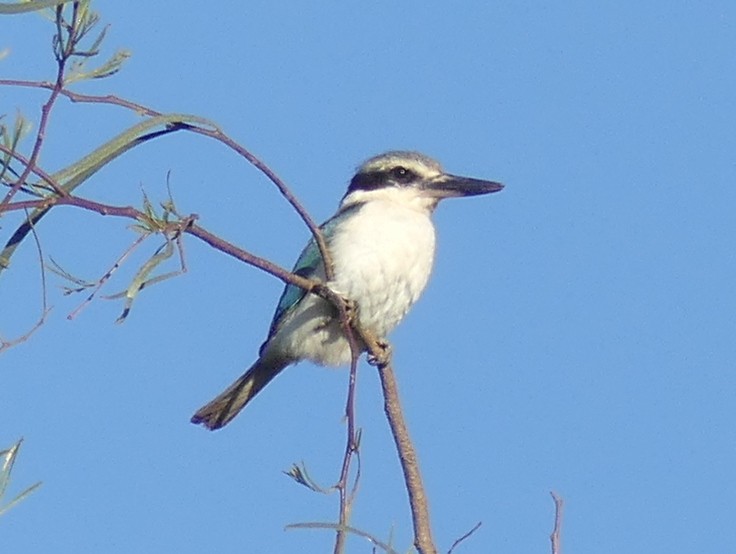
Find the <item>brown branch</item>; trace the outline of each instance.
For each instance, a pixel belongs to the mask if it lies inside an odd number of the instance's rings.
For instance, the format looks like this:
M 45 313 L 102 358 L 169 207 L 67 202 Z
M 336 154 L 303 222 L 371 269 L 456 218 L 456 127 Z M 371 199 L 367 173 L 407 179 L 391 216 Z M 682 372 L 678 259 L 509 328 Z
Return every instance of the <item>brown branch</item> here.
M 554 502 L 555 506 L 554 528 L 550 536 L 551 549 L 552 554 L 561 554 L 561 534 L 564 500 L 554 492 L 549 492 Z
M 218 250 L 248 264 L 258 268 L 276 277 L 285 283 L 294 285 L 325 298 L 325 287 L 317 281 L 312 280 L 293 273 L 265 259 L 252 254 L 217 236 L 198 225 L 192 224 L 183 232 L 194 236 Z
M 101 215 L 110 215 L 135 219 L 142 219 L 146 217 L 144 213 L 131 206 L 116 206 L 100 203 L 80 197 L 68 195 L 63 197 L 50 197 L 38 200 L 29 200 L 14 202 L 7 204 L 0 209 L 0 212 L 8 212 L 20 210 L 35 209 L 46 209 L 55 206 L 72 206 L 95 212 Z
M 331 281 L 334 275 L 334 267 L 323 236 L 318 226 L 284 182 L 261 160 L 251 152 L 218 129 L 211 129 L 189 125 L 183 125 L 179 128 L 212 138 L 224 144 L 236 152 L 264 174 L 277 188 L 295 210 L 310 230 L 319 248 L 325 264 L 326 281 Z M 99 103 L 119 106 L 150 117 L 165 115 L 158 111 L 113 95 L 96 96 L 76 93 L 62 88 L 57 92 L 73 102 L 92 103 Z M 0 79 L 0 85 L 17 86 L 55 90 L 57 85 L 47 82 L 22 80 Z
M 41 116 L 38 129 L 31 154 L 24 170 L 10 189 L 0 203 L 0 209 L 9 203 L 18 191 L 23 185 L 35 166 L 39 156 L 46 135 L 46 131 L 51 111 L 63 88 L 64 84 L 64 76 L 66 68 L 66 63 L 73 50 L 73 44 L 70 39 L 67 45 L 67 50 L 63 52 L 61 56 L 57 58 L 57 70 L 56 79 L 52 87 L 50 88 L 51 92 L 48 99 L 41 108 Z M 56 11 L 56 17 L 57 27 L 59 27 L 62 15 L 63 5 L 58 5 Z M 61 33 L 58 34 L 58 41 L 62 41 Z
M 392 433 L 402 468 L 409 498 L 412 514 L 414 533 L 414 544 L 420 554 L 436 554 L 437 550 L 432 537 L 428 503 L 425 491 L 422 482 L 418 459 L 404 419 L 397 386 L 393 370 L 391 364 L 378 364 L 378 370 L 384 397 L 384 409 L 391 428 Z
M 218 129 L 210 129 L 195 127 L 191 127 L 192 131 L 215 139 L 231 148 L 247 160 L 271 180 L 282 194 L 295 210 L 310 230 L 319 248 L 325 268 L 326 281 L 331 281 L 334 277 L 334 267 L 323 234 L 312 218 L 286 185 L 266 164 L 245 148 Z
M 218 250 L 248 264 L 258 268 L 280 279 L 285 283 L 294 285 L 334 302 L 339 296 L 320 283 L 295 274 L 265 259 L 252 254 L 217 236 L 192 222 L 198 218 L 195 214 L 182 221 L 188 222 L 183 232 L 196 237 Z M 53 198 L 15 202 L 6 206 L 7 211 L 22 209 L 45 208 L 51 206 L 71 206 L 105 215 L 127 218 L 145 222 L 147 216 L 141 211 L 131 206 L 117 206 L 104 204 L 76 196 L 69 196 L 62 198 Z M 178 222 L 171 222 L 172 230 Z
M 64 196 L 69 195 L 51 176 L 34 164 L 31 166 L 30 160 L 21 154 L 4 146 L 5 145 L 0 144 L 0 151 L 14 158 L 27 167 L 31 167 L 31 170 L 34 173 L 47 183 L 56 194 L 60 196 Z M 0 206 L 0 212 L 5 211 L 1 208 L 5 206 Z
M 356 306 L 348 306 L 344 299 L 336 295 L 332 301 L 338 310 L 342 326 L 348 340 L 351 351 L 351 360 L 349 376 L 348 392 L 345 409 L 345 414 L 347 421 L 347 438 L 339 480 L 336 486 L 339 494 L 339 522 L 336 532 L 334 554 L 341 554 L 345 551 L 346 532 L 352 507 L 352 502 L 356 493 L 359 476 L 359 468 L 352 490 L 348 493 L 348 483 L 352 458 L 353 454 L 358 454 L 358 437 L 355 426 L 355 394 L 357 378 L 357 364 L 362 351 L 353 332 L 353 326 L 357 325 Z

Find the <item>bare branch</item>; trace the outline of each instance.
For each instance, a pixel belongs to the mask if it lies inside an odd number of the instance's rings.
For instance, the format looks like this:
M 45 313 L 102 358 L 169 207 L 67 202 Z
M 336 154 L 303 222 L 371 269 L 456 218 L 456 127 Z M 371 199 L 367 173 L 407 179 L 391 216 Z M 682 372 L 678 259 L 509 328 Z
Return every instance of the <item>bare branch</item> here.
M 34 227 L 31 224 L 31 230 L 36 248 L 40 267 L 41 289 L 41 313 L 38 319 L 29 330 L 20 336 L 10 340 L 4 339 L 0 336 L 0 352 L 24 342 L 30 338 L 45 322 L 47 316 L 51 309 L 48 305 L 48 290 L 47 285 L 43 251 L 38 235 Z
M 54 193 L 60 196 L 65 196 L 69 194 L 60 186 L 58 182 L 36 165 L 31 165 L 29 159 L 19 153 L 0 144 L 0 151 L 11 157 L 13 157 L 26 167 L 31 167 L 31 171 L 40 177 L 44 181 L 45 181 Z M 37 183 L 36 186 L 40 186 Z
M 463 541 L 467 539 L 478 530 L 481 526 L 483 522 L 478 522 L 475 526 L 466 533 L 454 541 L 447 553 L 448 554 L 452 554 L 456 547 L 462 543 Z
M 239 154 L 260 171 L 269 179 L 292 206 L 310 230 L 316 241 L 325 264 L 326 281 L 330 281 L 333 277 L 334 270 L 331 258 L 324 239 L 317 225 L 305 209 L 282 180 L 261 160 L 251 152 L 228 136 L 214 124 L 210 128 L 187 124 L 179 127 L 186 130 L 212 138 L 224 144 Z M 162 117 L 163 113 L 133 102 L 111 95 L 100 96 L 79 94 L 62 88 L 59 93 L 74 102 L 110 104 L 132 110 L 139 114 L 151 117 Z M 50 82 L 19 80 L 0 79 L 0 85 L 20 86 L 55 90 L 55 86 Z
M 347 437 L 340 476 L 337 486 L 340 498 L 339 519 L 334 550 L 334 554 L 340 554 L 344 553 L 346 535 L 345 530 L 349 522 L 353 501 L 359 481 L 359 469 L 351 491 L 348 491 L 348 483 L 352 458 L 353 454 L 358 454 L 359 439 L 355 423 L 355 395 L 357 379 L 357 365 L 362 349 L 355 337 L 354 328 L 358 325 L 356 306 L 340 298 L 336 298 L 334 304 L 339 311 L 340 319 L 351 349 L 351 361 L 349 374 L 348 391 L 345 409 L 345 414 L 347 421 Z
M 550 537 L 552 554 L 561 554 L 561 533 L 564 502 L 565 501 L 553 491 L 549 493 L 554 501 L 555 507 L 554 527 Z
M 412 442 L 404 418 L 392 365 L 379 363 L 378 370 L 384 397 L 384 409 L 390 426 L 401 464 L 408 493 L 412 514 L 414 533 L 414 545 L 421 554 L 436 554 L 437 550 L 432 535 L 428 503 L 420 472 L 418 458 Z M 380 347 L 376 352 L 380 355 Z
M 24 170 L 0 203 L 0 209 L 11 201 L 13 197 L 25 183 L 32 170 L 35 166 L 45 139 L 46 130 L 53 105 L 57 99 L 64 85 L 64 74 L 69 56 L 57 56 L 57 72 L 56 79 L 48 99 L 41 108 L 41 116 L 33 148 L 29 159 Z M 57 28 L 60 29 L 61 25 L 63 8 L 63 4 L 57 4 L 56 11 Z M 59 30 L 56 39 L 61 40 L 61 31 Z M 73 28 L 68 33 L 73 34 Z M 68 44 L 72 44 L 71 37 Z
M 33 324 L 33 326 L 20 336 L 15 338 L 9 339 L 0 336 L 0 353 L 12 347 L 22 343 L 28 340 L 45 322 L 50 310 L 50 308 L 41 314 L 40 318 Z

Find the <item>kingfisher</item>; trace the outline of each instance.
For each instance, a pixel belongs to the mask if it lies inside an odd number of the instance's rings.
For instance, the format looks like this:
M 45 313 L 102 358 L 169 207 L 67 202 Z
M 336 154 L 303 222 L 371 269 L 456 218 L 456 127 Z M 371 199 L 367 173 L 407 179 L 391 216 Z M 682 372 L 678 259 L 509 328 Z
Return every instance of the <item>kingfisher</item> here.
M 420 153 L 408 151 L 391 151 L 369 159 L 360 166 L 352 179 L 335 215 L 320 226 L 333 265 L 333 277 L 325 284 L 333 291 L 357 305 L 358 323 L 381 340 L 399 323 L 424 290 L 431 272 L 435 253 L 435 230 L 431 217 L 439 202 L 447 198 L 482 195 L 499 191 L 504 187 L 497 182 L 458 176 L 444 172 L 438 162 Z M 335 307 L 320 297 L 289 283 L 281 294 L 266 340 L 260 348 L 258 359 L 248 370 L 223 392 L 195 413 L 191 420 L 214 431 L 226 425 L 273 379 L 288 366 L 305 359 L 321 366 L 348 365 L 351 360 L 351 350 Z M 312 238 L 301 253 L 293 269 L 294 273 L 306 278 L 325 280 L 325 267 L 316 241 Z

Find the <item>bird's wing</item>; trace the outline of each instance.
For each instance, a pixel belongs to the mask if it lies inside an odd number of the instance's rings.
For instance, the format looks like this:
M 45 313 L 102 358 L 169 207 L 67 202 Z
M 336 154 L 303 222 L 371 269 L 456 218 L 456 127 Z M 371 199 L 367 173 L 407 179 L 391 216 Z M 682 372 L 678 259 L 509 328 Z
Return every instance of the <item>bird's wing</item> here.
M 284 289 L 280 298 L 274 315 L 271 324 L 266 343 L 270 340 L 277 331 L 281 323 L 291 310 L 293 310 L 299 302 L 306 294 L 305 290 L 295 285 L 288 284 Z M 322 257 L 316 241 L 312 238 L 304 248 L 291 272 L 306 278 L 310 278 L 315 276 L 322 267 Z
M 296 307 L 306 294 L 305 290 L 297 286 L 289 284 L 285 288 L 280 298 L 272 320 L 267 339 L 261 347 L 261 351 L 278 330 L 291 311 Z M 317 243 L 312 237 L 302 251 L 293 268 L 292 272 L 306 278 L 324 278 L 324 267 L 322 257 Z M 336 225 L 346 217 L 360 209 L 360 205 L 353 205 L 341 210 L 334 216 L 319 226 L 329 246 L 329 239 Z

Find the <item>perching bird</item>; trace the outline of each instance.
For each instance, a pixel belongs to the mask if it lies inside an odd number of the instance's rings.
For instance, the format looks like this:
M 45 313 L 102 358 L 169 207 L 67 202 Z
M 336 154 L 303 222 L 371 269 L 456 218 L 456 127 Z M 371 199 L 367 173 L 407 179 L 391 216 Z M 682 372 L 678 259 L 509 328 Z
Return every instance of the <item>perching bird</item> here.
M 336 214 L 321 226 L 334 268 L 334 279 L 326 284 L 334 291 L 357 304 L 360 325 L 377 337 L 383 338 L 399 323 L 423 291 L 431 272 L 435 249 L 435 232 L 431 216 L 439 201 L 445 198 L 487 194 L 503 189 L 500 183 L 445 174 L 437 161 L 416 152 L 392 151 L 367 160 L 352 179 Z M 213 430 L 228 424 L 257 393 L 287 366 L 303 360 L 308 360 L 320 365 L 336 366 L 350 364 L 351 352 L 335 308 L 326 301 L 293 285 L 287 285 L 280 299 L 266 340 L 260 348 L 258 360 L 238 379 L 216 398 L 196 412 L 191 421 Z M 325 272 L 318 246 L 312 238 L 299 256 L 293 271 L 304 277 L 324 280 Z

